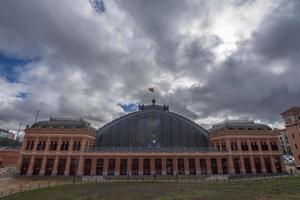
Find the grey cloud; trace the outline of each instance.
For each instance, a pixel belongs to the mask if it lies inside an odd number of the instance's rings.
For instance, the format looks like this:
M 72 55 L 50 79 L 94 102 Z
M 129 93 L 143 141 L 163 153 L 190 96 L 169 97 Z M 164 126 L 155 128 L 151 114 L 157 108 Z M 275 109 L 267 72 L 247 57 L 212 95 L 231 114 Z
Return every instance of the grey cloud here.
M 170 109 L 194 120 L 204 120 L 211 116 L 219 116 L 224 119 L 230 117 L 238 117 L 258 119 L 271 124 L 281 121 L 279 113 L 291 105 L 297 105 L 300 96 L 299 85 L 299 18 L 297 1 L 284 2 L 273 12 L 265 18 L 249 39 L 240 42 L 236 51 L 221 63 L 217 63 L 214 49 L 224 43 L 219 37 L 209 32 L 213 19 L 218 17 L 211 14 L 211 9 L 226 10 L 226 3 L 217 1 L 104 1 L 105 12 L 95 16 L 87 0 L 75 3 L 68 1 L 46 1 L 28 0 L 26 4 L 13 0 L 0 2 L 0 51 L 17 57 L 36 58 L 40 59 L 25 68 L 18 86 L 32 95 L 21 101 L 8 101 L 5 106 L 0 106 L 0 125 L 13 129 L 12 124 L 18 124 L 18 122 L 31 123 L 37 108 L 41 110 L 40 119 L 47 119 L 51 113 L 55 116 L 78 116 L 82 113 L 98 127 L 124 113 L 118 104 L 131 103 L 150 103 L 151 97 L 146 88 L 156 85 L 158 103 L 170 105 Z M 170 90 L 179 77 L 195 80 L 195 84 Z M 200 35 L 190 35 L 183 32 L 185 27 L 188 31 L 195 20 L 201 25 Z M 235 1 L 236 5 L 241 7 L 256 2 L 248 1 Z M 272 72 L 275 66 L 283 65 L 284 71 L 277 74 Z M 168 79 L 159 80 L 165 74 L 169 75 Z

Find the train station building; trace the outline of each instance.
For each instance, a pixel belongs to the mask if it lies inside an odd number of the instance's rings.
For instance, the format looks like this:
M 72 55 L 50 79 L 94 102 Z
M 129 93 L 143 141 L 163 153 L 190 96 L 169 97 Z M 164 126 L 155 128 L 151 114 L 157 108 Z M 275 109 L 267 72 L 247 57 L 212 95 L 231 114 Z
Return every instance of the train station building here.
M 282 173 L 283 167 L 281 146 L 278 140 L 278 133 L 267 125 L 255 123 L 251 121 L 228 121 L 218 124 L 207 130 L 181 115 L 170 111 L 167 105 L 157 105 L 153 98 L 153 104 L 139 106 L 139 110 L 116 119 L 105 125 L 97 131 L 88 122 L 82 119 L 73 119 L 51 118 L 47 121 L 39 121 L 26 128 L 24 140 L 20 152 L 17 168 L 20 175 L 61 176 L 155 176 L 197 176 L 251 174 L 267 174 Z

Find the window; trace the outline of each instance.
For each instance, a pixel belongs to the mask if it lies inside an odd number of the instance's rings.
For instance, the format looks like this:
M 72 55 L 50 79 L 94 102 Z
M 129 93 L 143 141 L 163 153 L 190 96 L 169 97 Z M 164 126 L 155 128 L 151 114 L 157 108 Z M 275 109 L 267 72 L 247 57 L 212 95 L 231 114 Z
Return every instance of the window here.
M 34 141 L 31 141 L 29 150 L 33 150 L 34 146 Z
M 62 152 L 65 148 L 65 142 L 63 141 L 61 145 L 60 151 L 61 150 Z
M 296 145 L 295 143 L 295 148 L 298 149 L 297 143 Z
M 81 143 L 82 142 L 74 142 L 73 145 L 73 151 L 80 151 Z
M 69 147 L 69 142 L 67 142 L 63 141 L 61 145 L 61 146 L 60 150 L 63 151 L 68 151 Z
M 225 142 L 222 142 L 221 144 L 222 150 L 226 150 L 226 146 Z
M 57 148 L 57 141 L 51 141 L 50 144 L 49 150 L 51 151 L 55 151 Z
M 76 151 L 77 143 L 78 142 L 74 142 L 73 145 L 73 151 Z
M 40 150 L 45 150 L 46 145 L 46 141 L 43 141 L 42 144 L 42 149 Z
M 272 151 L 278 151 L 278 147 L 276 143 L 277 142 L 271 142 L 271 147 Z
M 241 142 L 241 145 L 242 151 L 248 151 L 248 146 L 247 142 Z
M 201 173 L 202 175 L 206 175 L 207 173 L 206 159 L 200 159 L 200 167 Z
M 34 141 L 28 141 L 26 146 L 26 150 L 30 150 L 31 146 L 31 143 Z M 32 150 L 32 149 L 31 148 L 31 150 Z
M 258 151 L 258 146 L 256 142 L 251 142 L 251 147 L 252 151 Z
M 42 141 L 38 141 L 40 142 L 37 144 L 36 150 L 40 151 L 42 148 Z
M 231 142 L 231 150 L 233 151 L 237 151 L 238 150 L 238 146 L 236 142 Z
M 217 163 L 217 159 L 212 159 L 210 160 L 211 164 L 211 170 L 212 174 L 218 174 L 218 168 Z
M 261 149 L 264 151 L 268 151 L 269 150 L 268 146 L 266 142 L 261 142 Z
M 292 138 L 295 138 L 294 134 L 292 132 Z
M 196 173 L 195 159 L 189 159 L 189 174 L 191 175 L 195 175 Z

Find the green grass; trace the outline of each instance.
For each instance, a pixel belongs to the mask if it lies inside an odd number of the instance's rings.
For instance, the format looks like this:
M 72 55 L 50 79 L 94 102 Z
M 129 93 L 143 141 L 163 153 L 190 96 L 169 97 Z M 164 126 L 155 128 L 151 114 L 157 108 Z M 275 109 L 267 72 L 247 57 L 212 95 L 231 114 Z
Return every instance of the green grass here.
M 255 180 L 232 182 L 216 182 L 210 183 L 206 182 L 202 183 L 98 183 L 60 186 L 34 190 L 20 193 L 4 198 L 4 200 L 58 200 L 102 200 L 114 199 L 118 200 L 145 199 L 159 199 L 163 200 L 178 199 L 207 200 L 264 200 L 268 199 L 277 200 L 291 200 L 300 199 L 300 177 L 286 177 L 267 180 Z

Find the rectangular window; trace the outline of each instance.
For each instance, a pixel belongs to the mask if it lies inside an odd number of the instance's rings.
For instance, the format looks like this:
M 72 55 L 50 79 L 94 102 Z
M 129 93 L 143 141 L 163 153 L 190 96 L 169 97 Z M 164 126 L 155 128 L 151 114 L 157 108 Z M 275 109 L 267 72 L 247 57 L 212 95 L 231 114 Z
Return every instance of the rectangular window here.
M 26 150 L 29 150 L 30 148 L 31 141 L 27 141 Z
M 226 158 L 222 158 L 221 161 L 222 168 L 223 174 L 228 174 L 228 169 L 227 164 L 228 166 L 227 161 L 227 159 Z
M 34 163 L 33 174 L 34 175 L 39 175 L 39 174 L 41 167 L 42 159 L 35 159 Z
M 139 175 L 139 159 L 132 159 L 132 175 Z
M 34 146 L 34 141 L 31 141 L 30 147 L 29 150 L 33 150 Z
M 195 159 L 189 159 L 189 174 L 191 175 L 195 175 L 196 173 Z
M 161 175 L 162 173 L 162 163 L 161 159 L 155 159 L 155 174 L 157 175 Z
M 74 142 L 73 145 L 73 146 L 72 150 L 75 151 L 76 151 L 77 143 L 78 142 Z
M 218 168 L 217 163 L 217 159 L 214 159 L 214 158 L 210 160 L 211 164 L 211 168 L 212 174 L 218 174 Z
M 278 147 L 276 143 L 277 142 L 271 142 L 271 147 L 272 151 L 278 151 Z
M 43 141 L 41 150 L 45 150 L 46 145 L 46 141 Z
M 184 175 L 185 174 L 184 163 L 184 159 L 181 158 L 177 160 L 178 170 L 178 175 Z
M 269 150 L 268 146 L 266 142 L 261 142 L 261 149 L 264 151 L 268 151 Z
M 202 175 L 206 175 L 207 174 L 207 170 L 206 159 L 200 159 L 200 167 L 201 173 Z
M 97 159 L 96 170 L 96 175 L 103 175 L 103 171 L 104 161 L 103 159 Z
M 171 159 L 167 159 L 166 161 L 167 175 L 173 175 L 173 160 Z
M 66 163 L 66 159 L 59 159 L 59 161 L 57 175 L 64 175 L 64 172 Z
M 29 167 L 30 159 L 31 158 L 23 158 L 22 163 L 20 175 L 26 175 Z
M 254 161 L 256 172 L 257 173 L 259 174 L 262 173 L 261 163 L 260 158 L 254 158 Z
M 42 146 L 42 141 L 38 141 L 40 142 L 37 144 L 36 150 L 39 151 L 41 150 Z
M 127 159 L 121 159 L 120 162 L 120 175 L 127 175 Z
M 235 158 L 233 159 L 234 163 L 235 173 L 238 174 L 240 174 L 240 159 L 239 158 Z
M 246 173 L 251 174 L 252 173 L 251 170 L 250 159 L 248 158 L 244 158 L 244 162 Z
M 91 171 L 92 159 L 85 159 L 84 167 L 84 171 L 83 175 L 90 175 Z
M 109 159 L 108 168 L 108 175 L 113 176 L 115 175 L 115 159 Z
M 144 161 L 143 165 L 144 163 L 143 168 L 143 174 L 146 175 L 150 175 L 150 159 L 144 159 L 143 163 Z
M 76 173 L 77 168 L 77 164 L 78 160 L 76 159 L 71 159 L 70 171 L 69 175 L 75 175 Z
M 45 175 L 49 175 L 48 176 L 52 174 L 54 163 L 54 159 L 50 158 L 51 159 L 47 159 L 46 167 L 45 174 Z

